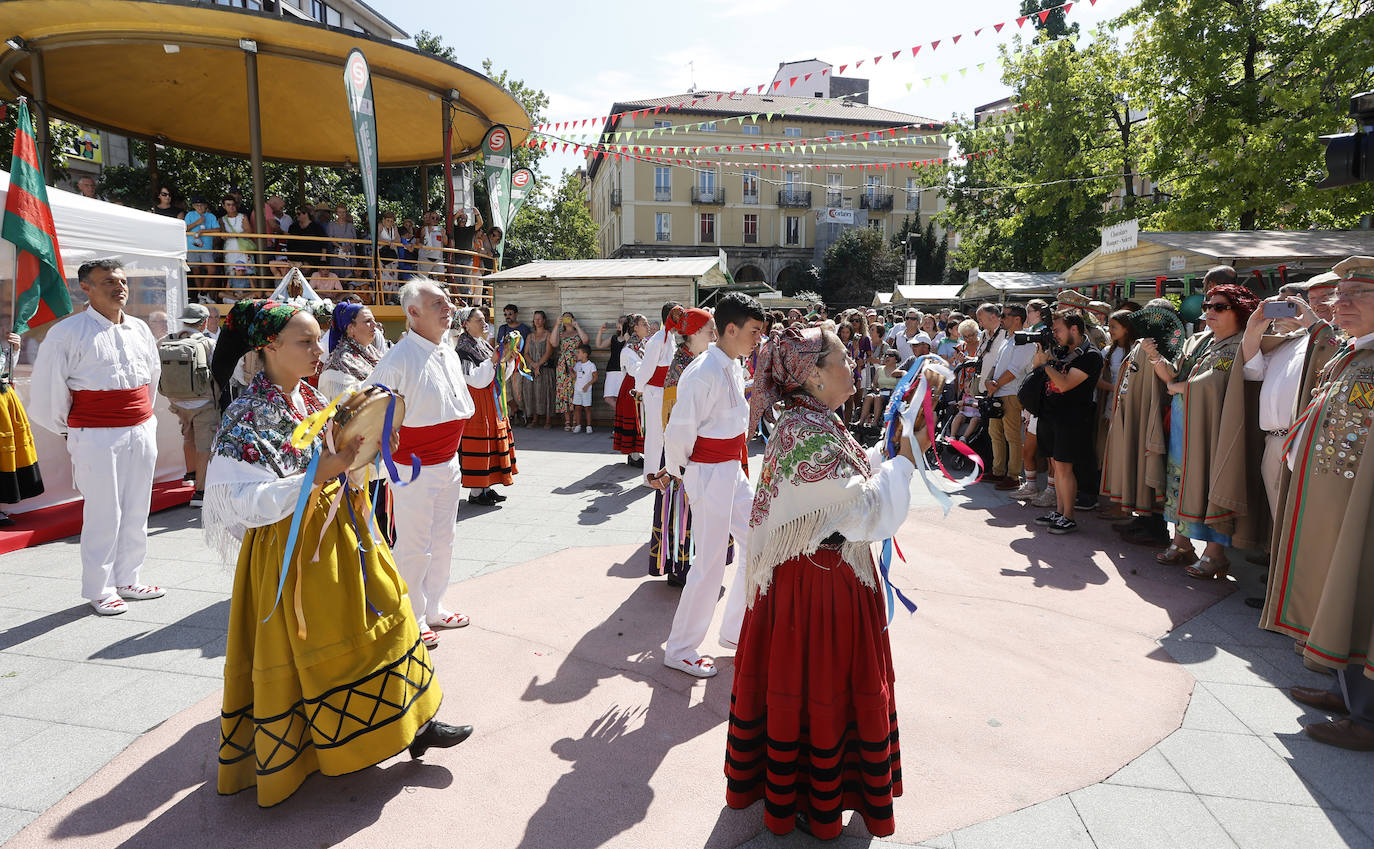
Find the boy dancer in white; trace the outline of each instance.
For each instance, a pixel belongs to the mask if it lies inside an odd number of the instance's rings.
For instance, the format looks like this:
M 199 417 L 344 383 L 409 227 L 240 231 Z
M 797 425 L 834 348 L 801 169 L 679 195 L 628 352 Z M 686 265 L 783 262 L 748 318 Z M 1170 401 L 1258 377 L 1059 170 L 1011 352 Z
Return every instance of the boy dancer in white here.
M 73 479 L 84 500 L 81 540 L 82 593 L 99 615 L 116 615 L 127 611 L 125 600 L 153 599 L 164 595 L 163 588 L 141 584 L 138 577 L 146 554 L 147 526 L 156 456 L 156 424 L 151 403 L 161 372 L 155 337 L 144 322 L 122 312 L 130 291 L 120 262 L 106 258 L 81 265 L 77 280 L 90 301 L 87 309 L 53 324 L 39 348 L 32 375 L 29 415 L 33 422 L 66 438 L 73 465 Z
M 455 628 L 469 625 L 469 616 L 447 611 L 439 605 L 449 582 L 457 507 L 461 496 L 461 468 L 457 453 L 465 422 L 475 410 L 457 353 L 445 338 L 455 310 L 447 295 L 432 280 L 416 277 L 398 291 L 410 330 L 383 356 L 366 382 L 382 384 L 403 394 L 407 407 L 395 459 L 407 479 L 412 456 L 421 458 L 422 471 L 409 486 L 392 486 L 397 540 L 394 549 L 396 563 L 409 588 L 409 595 L 423 642 L 431 648 L 439 642 L 434 627 Z
M 713 614 L 724 574 L 728 544 L 733 536 L 738 571 L 727 598 L 720 636 L 720 644 L 733 649 L 737 644 L 745 608 L 743 564 L 747 562 L 748 533 L 753 496 L 745 470 L 749 408 L 745 395 L 745 375 L 738 359 L 749 356 L 758 345 L 766 317 L 758 301 L 744 294 L 732 293 L 719 300 L 713 315 L 720 338 L 685 368 L 678 382 L 677 400 L 664 433 L 665 466 L 662 474 L 682 478 L 692 514 L 692 531 L 696 549 L 665 648 L 664 664 L 697 677 L 713 677 L 717 671 L 712 661 L 697 653 Z
M 644 470 L 646 480 L 652 480 L 663 468 L 663 452 L 664 429 L 662 418 L 662 409 L 665 379 L 676 350 L 669 319 L 672 310 L 681 306 L 677 301 L 663 304 L 659 329 L 653 333 L 645 344 L 643 356 L 634 375 L 636 387 L 642 398 L 643 405 L 644 447 Z

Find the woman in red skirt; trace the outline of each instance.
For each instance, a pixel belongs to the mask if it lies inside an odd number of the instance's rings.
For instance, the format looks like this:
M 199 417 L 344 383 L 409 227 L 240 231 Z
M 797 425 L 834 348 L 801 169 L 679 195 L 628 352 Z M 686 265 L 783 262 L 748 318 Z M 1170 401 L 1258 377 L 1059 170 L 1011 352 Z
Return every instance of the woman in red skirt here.
M 835 334 L 815 328 L 777 329 L 760 349 L 751 402 L 752 431 L 762 413 L 781 400 L 784 408 L 767 446 L 752 513 L 746 577 L 747 608 L 736 658 L 725 767 L 728 806 L 742 809 L 763 798 L 765 826 L 777 835 L 798 828 L 824 840 L 840 835 L 844 810 L 855 810 L 875 837 L 894 832 L 893 799 L 903 791 L 886 613 L 870 544 L 893 535 L 907 515 L 914 460 L 910 440 L 903 434 L 899 457 L 884 462 L 880 449 L 863 450 L 835 413 L 853 392 L 853 365 Z
M 475 407 L 475 413 L 465 424 L 459 450 L 463 486 L 470 487 L 469 503 L 481 506 L 494 506 L 507 499 L 492 488 L 497 484 L 508 486 L 513 484 L 513 477 L 517 472 L 514 445 L 508 418 L 502 414 L 496 395 L 498 368 L 512 369 L 511 364 L 502 362 L 498 352 L 485 337 L 486 319 L 481 308 L 473 307 L 460 310 L 458 315 L 463 327 L 455 345 Z
M 644 437 L 634 375 L 642 359 L 645 341 L 650 334 L 648 320 L 642 314 L 633 314 L 626 318 L 628 337 L 620 351 L 620 370 L 624 375 L 616 401 L 613 431 L 613 445 L 616 451 L 627 455 L 627 463 L 636 467 L 643 467 Z

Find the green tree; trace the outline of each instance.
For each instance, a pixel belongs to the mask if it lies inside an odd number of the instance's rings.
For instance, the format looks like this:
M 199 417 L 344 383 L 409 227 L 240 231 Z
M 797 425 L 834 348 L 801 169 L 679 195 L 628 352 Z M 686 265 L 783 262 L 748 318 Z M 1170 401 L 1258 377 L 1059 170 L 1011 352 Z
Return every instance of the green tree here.
M 902 254 L 886 243 L 879 231 L 866 227 L 846 227 L 840 236 L 826 251 L 820 281 L 820 293 L 828 305 L 838 308 L 871 305 L 875 291 L 890 291 L 900 278 L 903 266 Z
M 947 235 L 942 231 L 937 234 L 934 220 L 929 221 L 923 230 L 919 215 L 904 217 L 902 225 L 892 239 L 891 246 L 909 261 L 914 260 L 916 264 L 915 282 L 923 284 L 936 284 L 944 282 L 947 276 Z
M 1350 120 L 1346 114 L 1350 95 L 1374 86 L 1374 19 L 1365 0 L 1143 0 L 1120 19 L 1135 30 L 1127 58 L 1135 71 L 1134 100 L 1151 115 L 1150 142 L 1145 162 L 1154 182 L 1167 194 L 1167 202 L 1142 216 L 1142 223 L 1157 229 L 1302 228 L 1310 226 L 1350 226 L 1374 204 L 1374 184 L 1321 191 L 1312 187 L 1325 173 L 1319 135 L 1349 130 Z
M 504 265 L 510 267 L 541 259 L 589 259 L 597 257 L 596 226 L 590 215 L 585 186 L 579 175 L 565 171 L 557 185 L 550 190 L 541 185 L 512 222 L 507 237 Z
M 45 174 L 50 183 L 59 178 L 66 178 L 68 173 L 63 152 L 75 150 L 79 134 L 79 128 L 64 121 L 54 120 L 49 122 L 49 153 Z M 0 167 L 9 168 L 13 152 L 13 143 L 18 127 L 18 102 L 2 102 L 0 108 L 4 111 L 0 124 Z M 30 114 L 35 133 L 40 120 L 36 106 L 30 100 Z

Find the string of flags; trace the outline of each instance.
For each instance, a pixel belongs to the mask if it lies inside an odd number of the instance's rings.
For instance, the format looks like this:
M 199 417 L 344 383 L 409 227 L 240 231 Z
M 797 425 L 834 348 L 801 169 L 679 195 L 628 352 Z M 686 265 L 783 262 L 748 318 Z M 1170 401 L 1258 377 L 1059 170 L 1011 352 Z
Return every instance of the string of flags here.
M 623 111 L 606 115 L 539 124 L 529 129 L 536 132 L 560 132 L 587 128 L 599 133 L 598 124 L 603 131 L 622 118 L 632 118 L 690 108 L 713 99 L 718 102 L 725 98 L 738 95 L 763 94 L 766 87 L 770 93 L 780 90 L 784 80 L 780 79 L 764 83 L 744 86 L 737 90 L 708 94 L 698 97 L 684 97 L 677 105 L 666 104 Z M 1033 13 L 974 28 L 970 33 L 961 33 L 895 50 L 878 52 L 870 58 L 863 58 L 840 64 L 836 72 L 841 75 L 850 67 L 857 69 L 869 62 L 876 66 L 886 59 L 891 62 L 904 58 L 908 51 L 914 60 L 924 48 L 933 53 L 943 44 L 948 48 L 958 44 L 966 37 L 976 38 L 989 29 L 994 35 L 999 34 L 1014 20 L 1018 31 L 1033 17 L 1044 23 L 1053 12 L 1060 11 L 1067 15 L 1076 6 L 1082 6 L 1082 0 L 1073 0 Z M 792 77 L 787 80 L 790 89 L 800 82 L 808 82 L 814 76 L 824 77 L 829 75 L 829 68 Z M 679 127 L 654 128 L 660 132 L 675 132 Z M 968 67 L 951 73 L 966 74 Z M 1095 6 L 1098 0 L 1088 0 L 1089 6 Z M 939 75 L 947 80 L 950 73 Z M 782 110 L 775 114 L 787 114 Z M 827 103 L 839 98 L 830 98 Z M 923 80 L 934 80 L 933 76 Z M 975 67 L 982 68 L 983 63 Z

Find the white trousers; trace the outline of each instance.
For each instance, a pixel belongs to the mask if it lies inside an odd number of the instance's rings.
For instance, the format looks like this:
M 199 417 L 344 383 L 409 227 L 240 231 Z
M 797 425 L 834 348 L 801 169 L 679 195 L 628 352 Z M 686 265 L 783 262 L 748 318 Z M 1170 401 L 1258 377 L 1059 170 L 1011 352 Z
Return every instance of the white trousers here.
M 393 551 L 398 570 L 406 582 L 415 618 L 422 629 L 429 621 L 438 619 L 441 599 L 449 584 L 457 511 L 462 492 L 460 460 L 455 456 L 450 462 L 423 466 L 415 482 L 403 487 L 392 486 L 394 520 L 397 538 Z
M 749 483 L 738 460 L 713 464 L 689 463 L 683 481 L 691 511 L 692 532 L 695 554 L 675 614 L 665 650 L 667 661 L 695 660 L 710 624 L 723 581 L 730 538 L 735 540 L 734 564 L 736 573 L 727 597 L 719 638 L 738 644 L 745 607 L 744 589 L 750 516 L 753 498 Z
M 84 501 L 80 550 L 82 565 L 82 596 L 93 601 L 115 596 L 117 586 L 137 585 L 146 554 L 151 493 L 157 455 L 155 417 L 138 426 L 108 428 L 73 428 L 66 439 L 73 466 L 73 480 Z
M 1282 507 L 1278 502 L 1283 462 L 1283 445 L 1287 437 L 1270 434 L 1266 434 L 1265 447 L 1262 458 L 1261 469 L 1262 478 L 1268 498 L 1273 519 L 1276 523 Z
M 642 395 L 644 422 L 644 455 L 645 463 L 643 470 L 645 475 L 655 474 L 663 469 L 662 456 L 664 437 L 664 428 L 662 416 L 664 388 L 645 385 L 638 388 Z

